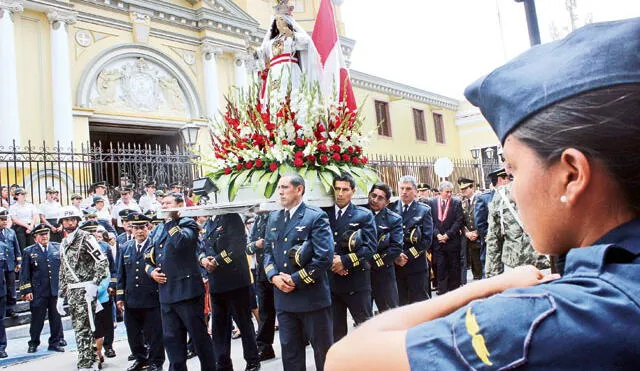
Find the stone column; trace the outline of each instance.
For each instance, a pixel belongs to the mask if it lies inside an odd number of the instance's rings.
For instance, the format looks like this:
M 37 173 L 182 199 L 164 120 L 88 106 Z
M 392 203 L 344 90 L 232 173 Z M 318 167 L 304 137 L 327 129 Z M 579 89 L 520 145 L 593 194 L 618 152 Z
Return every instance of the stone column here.
M 14 139 L 17 145 L 21 144 L 18 96 L 18 92 L 14 22 L 14 14 L 23 12 L 23 0 L 0 0 L 0 127 L 2 127 L 2 135 L 0 135 L 0 145 L 6 152 L 13 143 Z
M 206 106 L 207 118 L 212 119 L 217 113 L 219 109 L 219 84 L 217 62 L 217 56 L 222 54 L 223 52 L 222 48 L 216 46 L 205 42 L 202 47 L 204 78 L 204 83 Z
M 54 145 L 60 144 L 62 150 L 66 150 L 70 145 L 73 140 L 75 134 L 73 122 L 72 103 L 71 75 L 69 40 L 67 26 L 76 22 L 76 13 L 67 11 L 57 10 L 53 10 L 47 13 L 47 16 L 51 25 L 52 75 L 52 99 L 54 134 Z
M 236 87 L 242 89 L 247 89 L 248 81 L 246 62 L 247 56 L 243 53 L 237 53 L 234 55 L 235 83 Z

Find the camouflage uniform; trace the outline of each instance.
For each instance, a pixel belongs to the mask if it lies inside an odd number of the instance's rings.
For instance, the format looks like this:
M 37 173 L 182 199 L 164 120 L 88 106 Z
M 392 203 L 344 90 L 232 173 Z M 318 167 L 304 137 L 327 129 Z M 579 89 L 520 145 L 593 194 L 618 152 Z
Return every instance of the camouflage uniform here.
M 72 323 L 75 333 L 78 350 L 78 369 L 93 369 L 94 364 L 97 360 L 96 354 L 93 348 L 93 333 L 89 316 L 93 316 L 95 312 L 95 301 L 93 299 L 91 311 L 89 311 L 85 297 L 85 289 L 73 287 L 78 284 L 87 282 L 99 285 L 104 278 L 109 276 L 109 267 L 107 258 L 101 251 L 94 237 L 87 232 L 77 229 L 70 244 L 65 237 L 61 245 L 61 252 L 59 297 L 67 297 Z
M 468 261 L 470 263 L 474 279 L 481 279 L 482 277 L 481 248 L 480 237 L 473 242 L 465 237 Z M 477 195 L 473 195 L 471 199 L 463 198 L 462 203 L 464 219 L 464 226 L 463 231 L 464 233 L 477 231 L 474 213 L 475 206 L 477 199 Z M 466 270 L 463 265 L 463 273 L 466 277 Z
M 489 205 L 488 230 L 486 241 L 486 262 L 485 269 L 487 278 L 500 274 L 504 271 L 504 265 L 513 268 L 519 266 L 531 264 L 538 266 L 538 268 L 546 268 L 545 263 L 546 257 L 539 255 L 534 249 L 531 244 L 530 238 L 523 230 L 521 226 L 519 216 L 515 216 L 507 204 L 507 202 L 511 204 L 513 210 L 517 212 L 517 207 L 511 196 L 511 182 L 497 190 L 493 199 Z

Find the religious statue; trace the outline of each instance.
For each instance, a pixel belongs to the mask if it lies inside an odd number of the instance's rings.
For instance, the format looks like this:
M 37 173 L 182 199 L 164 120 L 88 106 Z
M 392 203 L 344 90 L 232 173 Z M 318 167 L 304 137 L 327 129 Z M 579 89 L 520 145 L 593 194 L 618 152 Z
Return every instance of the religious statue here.
M 117 98 L 116 96 L 118 83 L 122 76 L 121 72 L 118 70 L 104 70 L 100 72 L 97 78 L 96 84 L 98 95 L 95 100 L 95 103 L 100 106 L 109 106 L 116 103 Z

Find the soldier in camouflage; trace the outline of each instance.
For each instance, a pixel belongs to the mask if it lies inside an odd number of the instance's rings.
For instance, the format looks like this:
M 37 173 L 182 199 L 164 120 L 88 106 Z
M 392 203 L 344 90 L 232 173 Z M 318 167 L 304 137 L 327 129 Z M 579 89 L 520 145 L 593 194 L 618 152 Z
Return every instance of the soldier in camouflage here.
M 524 265 L 536 265 L 539 269 L 548 268 L 545 256 L 540 256 L 533 248 L 529 237 L 524 231 L 519 217 L 517 213 L 517 207 L 511 196 L 512 183 L 510 183 L 497 189 L 494 197 L 489 206 L 489 225 L 486 240 L 486 258 L 485 269 L 487 278 L 503 273 L 506 267 L 511 268 Z
M 97 356 L 93 349 L 94 315 L 96 308 L 97 285 L 110 274 L 107 257 L 102 253 L 96 239 L 89 233 L 78 229 L 78 224 L 81 219 L 80 212 L 74 207 L 68 206 L 63 209 L 60 221 L 67 234 L 61 244 L 61 256 L 59 284 L 59 291 L 57 308 L 61 315 L 65 314 L 63 307 L 63 301 L 65 297 L 68 302 L 78 350 L 78 370 L 92 370 L 96 369 Z

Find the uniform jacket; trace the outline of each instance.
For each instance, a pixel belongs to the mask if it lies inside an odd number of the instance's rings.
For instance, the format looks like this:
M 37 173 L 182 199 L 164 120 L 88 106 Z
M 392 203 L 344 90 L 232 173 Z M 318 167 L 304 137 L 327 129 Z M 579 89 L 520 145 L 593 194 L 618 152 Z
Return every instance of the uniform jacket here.
M 117 266 L 119 266 L 119 262 L 121 254 L 121 251 L 123 247 L 128 241 L 133 240 L 133 235 L 127 235 L 125 231 L 116 237 L 116 252 L 115 261 Z
M 147 239 L 140 253 L 137 252 L 137 245 L 134 239 L 129 241 L 123 245 L 122 258 L 118 269 L 118 273 L 116 297 L 116 301 L 124 301 L 129 308 L 151 308 L 159 306 L 159 291 L 158 284 L 144 272 L 145 262 L 145 256 L 149 251 L 151 247 L 151 240 Z
M 295 290 L 289 293 L 285 293 L 275 288 L 275 307 L 277 311 L 300 312 L 314 311 L 331 305 L 331 297 L 328 280 L 328 271 L 331 267 L 334 253 L 334 243 L 328 219 L 327 214 L 319 208 L 306 205 L 303 201 L 287 224 L 284 223 L 284 210 L 275 211 L 270 214 L 266 230 L 264 258 L 265 272 L 269 281 L 280 272 L 290 273 L 296 286 Z M 309 239 L 313 248 L 313 258 L 306 266 L 297 271 L 290 264 L 287 253 L 294 245 L 299 244 Z
M 67 297 L 67 286 L 71 283 L 78 283 L 92 281 L 95 285 L 99 285 L 104 278 L 110 276 L 108 259 L 102 252 L 94 236 L 87 232 L 81 230 L 77 230 L 74 235 L 72 240 L 69 244 L 66 237 L 60 245 L 61 255 L 59 286 L 59 297 Z M 77 276 L 77 280 L 73 277 Z M 65 265 L 65 258 L 67 263 Z
M 269 214 L 259 214 L 256 218 L 250 237 L 250 242 L 247 246 L 247 254 L 255 256 L 257 262 L 256 273 L 256 280 L 262 282 L 267 282 L 267 278 L 264 269 L 264 248 L 258 248 L 254 245 L 257 240 L 265 238 L 266 230 Z
M 116 285 L 117 277 L 117 271 L 118 267 L 113 256 L 111 252 L 111 246 L 107 243 L 103 241 L 99 241 L 98 243 L 103 253 L 107 258 L 109 265 L 110 278 L 109 281 L 109 287 L 115 289 Z
M 204 294 L 204 286 L 197 256 L 199 249 L 199 227 L 195 221 L 189 218 L 182 218 L 178 221 L 166 222 L 163 229 L 156 237 L 151 249 L 148 253 L 145 260 L 145 270 L 149 276 L 157 266 L 167 277 L 167 282 L 159 285 L 159 298 L 161 304 L 170 304 L 200 296 Z
M 383 208 L 375 217 L 376 229 L 377 233 L 376 242 L 378 249 L 370 261 L 373 270 L 388 270 L 394 268 L 394 260 L 403 250 L 403 236 L 402 217 L 396 213 L 387 208 Z M 384 234 L 389 239 L 387 248 L 381 253 L 379 243 L 380 237 Z
M 0 229 L 0 241 L 5 243 L 6 250 L 4 253 L 5 259 L 6 257 L 5 268 L 9 271 L 14 271 L 16 265 L 21 265 L 22 255 L 15 231 L 10 228 L 5 228 L 3 233 L 6 233 L 6 238 Z
M 362 207 L 356 206 L 350 203 L 339 220 L 335 220 L 335 207 L 328 208 L 324 209 L 328 215 L 334 242 L 334 254 L 339 255 L 344 266 L 348 270 L 348 274 L 344 276 L 331 272 L 329 274 L 331 291 L 337 293 L 344 293 L 355 292 L 365 290 L 370 290 L 371 286 L 370 275 L 370 266 L 369 261 L 377 249 L 376 229 L 373 215 L 371 211 Z M 353 230 L 360 230 L 360 234 L 362 242 L 357 248 L 355 252 L 344 251 L 340 248 L 339 243 L 343 234 L 350 229 Z
M 226 292 L 251 285 L 251 277 L 246 254 L 246 234 L 242 218 L 236 213 L 219 215 L 214 218 L 209 219 L 204 226 L 205 231 L 202 238 L 199 260 L 205 257 L 212 256 L 218 264 L 217 268 L 208 274 L 210 291 L 212 293 L 221 293 Z
M 510 210 L 507 204 L 508 202 L 516 212 L 517 207 L 511 196 L 511 183 L 499 188 L 489 206 L 489 226 L 486 241 L 486 273 L 487 277 L 492 277 L 503 272 L 505 264 L 510 267 L 515 267 L 530 264 L 536 264 L 539 255 L 532 247 L 529 236 L 524 232 L 517 218 Z
M 34 297 L 34 303 L 40 298 L 47 298 L 58 295 L 59 283 L 60 261 L 60 244 L 55 242 L 49 242 L 46 255 L 40 245 L 36 243 L 25 248 L 23 255 L 23 265 L 20 274 L 20 294 L 24 295 L 32 293 Z
M 396 271 L 397 275 L 410 274 L 418 273 L 427 271 L 427 262 L 424 254 L 427 249 L 430 248 L 434 233 L 433 226 L 433 220 L 430 206 L 414 200 L 406 213 L 402 214 L 403 205 L 400 200 L 389 206 L 391 210 L 402 216 L 403 220 L 403 231 L 409 230 L 416 225 L 420 226 L 422 230 L 422 238 L 420 243 L 416 246 L 411 246 L 403 245 L 403 251 L 409 260 L 404 267 L 397 267 Z
M 461 201 L 456 198 L 451 198 L 448 213 L 443 222 L 438 219 L 438 203 L 441 202 L 441 198 L 436 197 L 429 200 L 434 228 L 432 244 L 432 249 L 440 249 L 459 250 L 461 247 L 461 232 L 464 220 L 464 218 Z M 441 244 L 437 238 L 437 234 L 445 234 L 450 238 L 445 244 Z
M 474 208 L 474 218 L 476 227 L 482 241 L 483 243 L 488 231 L 488 222 L 489 204 L 493 198 L 496 190 L 491 190 L 493 191 L 483 193 L 476 196 L 476 200 Z
M 6 279 L 4 274 L 0 274 L 0 298 L 7 296 L 7 286 Z M 6 249 L 0 248 L 0 272 L 2 272 L 6 269 L 6 258 L 5 253 Z M 4 246 L 4 242 L 0 242 L 0 247 Z

